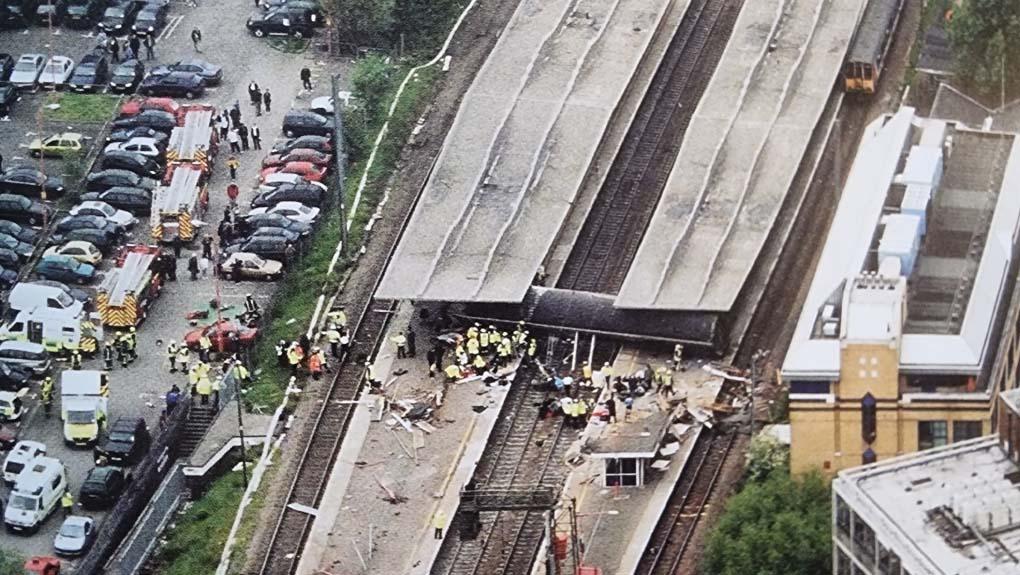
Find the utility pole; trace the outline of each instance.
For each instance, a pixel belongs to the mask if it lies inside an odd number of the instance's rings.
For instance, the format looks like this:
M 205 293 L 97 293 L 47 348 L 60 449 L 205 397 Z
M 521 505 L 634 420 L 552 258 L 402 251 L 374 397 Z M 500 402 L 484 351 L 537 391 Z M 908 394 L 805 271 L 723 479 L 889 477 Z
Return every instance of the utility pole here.
M 248 488 L 248 479 L 246 457 L 245 437 L 243 419 L 242 398 L 242 382 L 238 381 L 234 374 L 234 369 L 232 366 L 228 375 L 233 381 L 235 389 L 235 401 L 237 405 L 238 430 L 240 442 L 241 460 L 241 466 L 244 490 Z
M 346 156 L 343 146 L 343 126 L 337 85 L 339 74 L 331 74 L 331 94 L 333 106 L 333 143 L 337 193 L 341 222 L 341 255 L 345 256 L 349 254 L 348 242 L 348 227 L 345 194 L 345 171 Z

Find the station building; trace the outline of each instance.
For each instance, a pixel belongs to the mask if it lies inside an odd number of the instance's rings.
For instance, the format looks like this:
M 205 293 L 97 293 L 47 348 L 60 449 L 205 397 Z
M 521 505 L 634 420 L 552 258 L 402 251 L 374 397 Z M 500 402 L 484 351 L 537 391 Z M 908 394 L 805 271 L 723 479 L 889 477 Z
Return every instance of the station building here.
M 920 118 L 911 107 L 878 119 L 867 127 L 848 177 L 781 371 L 790 391 L 791 467 L 795 472 L 818 467 L 826 473 L 975 438 L 992 432 L 994 395 L 1016 386 L 1018 306 L 1015 291 L 1017 233 L 1020 222 L 1020 151 L 1015 134 L 975 129 L 958 122 Z

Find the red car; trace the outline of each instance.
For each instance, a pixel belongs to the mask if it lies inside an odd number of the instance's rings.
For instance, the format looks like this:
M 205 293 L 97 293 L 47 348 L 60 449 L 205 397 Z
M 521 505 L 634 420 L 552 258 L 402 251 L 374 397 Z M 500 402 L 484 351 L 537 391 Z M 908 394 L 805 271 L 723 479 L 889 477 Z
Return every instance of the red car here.
M 206 335 L 210 338 L 214 350 L 221 352 L 236 352 L 253 344 L 258 335 L 258 329 L 246 327 L 232 320 L 221 320 L 213 324 L 190 331 L 185 336 L 184 341 L 188 348 L 194 350 L 199 350 L 199 342 L 202 335 Z
M 119 116 L 120 118 L 136 115 L 143 111 L 153 109 L 164 111 L 174 115 L 177 119 L 180 126 L 184 116 L 184 111 L 178 103 L 171 98 L 161 97 L 147 97 L 143 98 L 133 98 L 128 100 L 121 106 Z
M 270 175 L 276 173 L 284 173 L 297 174 L 306 180 L 314 182 L 319 182 L 325 178 L 327 170 L 326 168 L 317 166 L 310 162 L 291 162 L 279 167 L 266 168 L 262 172 L 260 178 L 261 183 Z
M 332 155 L 309 149 L 295 149 L 288 153 L 284 154 L 272 154 L 263 159 L 262 166 L 264 168 L 278 167 L 293 162 L 309 162 L 320 167 L 328 167 L 332 160 Z

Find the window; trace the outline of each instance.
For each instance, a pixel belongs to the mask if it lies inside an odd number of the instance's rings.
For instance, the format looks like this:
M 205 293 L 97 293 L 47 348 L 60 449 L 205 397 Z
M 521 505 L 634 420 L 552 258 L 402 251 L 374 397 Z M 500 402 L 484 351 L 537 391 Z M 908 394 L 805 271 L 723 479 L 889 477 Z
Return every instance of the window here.
M 875 561 L 875 537 L 874 532 L 855 512 L 852 516 L 853 520 L 853 554 L 857 560 L 866 565 L 873 566 Z
M 879 544 L 878 575 L 899 575 L 901 566 L 899 557 L 896 553 L 886 548 L 880 543 Z
M 850 541 L 851 527 L 851 514 L 849 506 L 846 503 L 838 494 L 836 497 L 836 517 L 837 535 L 846 541 Z
M 870 392 L 865 394 L 861 401 L 862 419 L 862 438 L 866 443 L 870 444 L 874 442 L 876 438 L 877 424 L 877 401 Z
M 953 421 L 953 442 L 957 442 L 980 437 L 982 434 L 982 421 Z
M 606 460 L 606 468 L 605 484 L 607 487 L 612 486 L 621 486 L 630 487 L 639 485 L 639 472 L 637 459 L 630 458 L 614 459 Z
M 850 566 L 851 562 L 849 558 L 843 550 L 838 548 L 837 551 L 837 556 L 836 575 L 850 575 Z
M 918 449 L 923 450 L 946 445 L 948 442 L 948 426 L 946 421 L 922 421 L 918 423 Z

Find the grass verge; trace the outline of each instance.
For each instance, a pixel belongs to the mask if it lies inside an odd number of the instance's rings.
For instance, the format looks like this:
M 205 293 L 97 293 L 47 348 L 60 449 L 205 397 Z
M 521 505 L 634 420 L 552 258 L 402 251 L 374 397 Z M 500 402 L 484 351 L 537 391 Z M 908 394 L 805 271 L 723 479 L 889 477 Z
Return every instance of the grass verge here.
M 278 469 L 280 468 L 279 461 L 281 455 L 278 449 L 274 449 L 270 457 L 276 464 L 268 467 L 262 479 L 260 489 L 253 493 L 251 500 L 246 508 L 243 518 L 236 534 L 236 542 L 232 551 L 228 575 L 240 575 L 245 563 L 245 556 L 252 539 L 258 527 L 258 521 L 265 503 L 269 489 L 268 486 L 272 484 Z
M 104 123 L 116 115 L 116 111 L 120 100 L 118 96 L 99 94 L 56 93 L 48 94 L 46 103 L 43 107 L 43 115 L 46 120 L 75 123 Z

